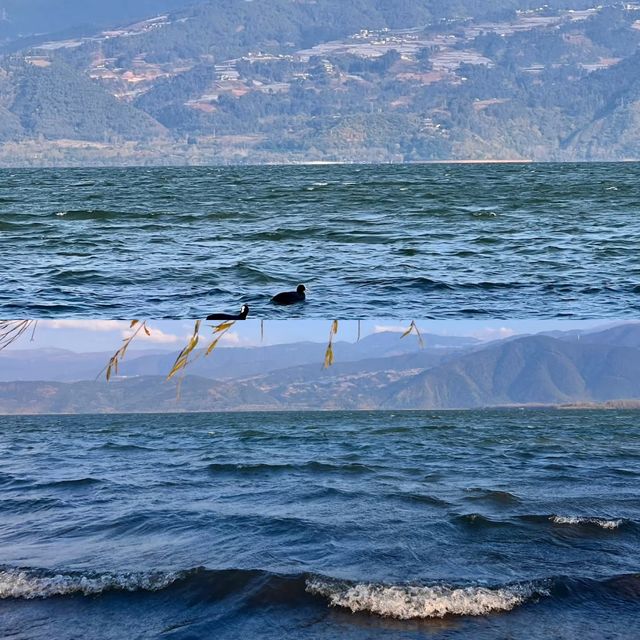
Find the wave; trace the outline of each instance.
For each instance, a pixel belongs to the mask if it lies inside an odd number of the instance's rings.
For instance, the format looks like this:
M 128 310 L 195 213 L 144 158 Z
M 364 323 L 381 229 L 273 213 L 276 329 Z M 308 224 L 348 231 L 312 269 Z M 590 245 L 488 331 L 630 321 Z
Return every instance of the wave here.
M 16 479 L 13 475 L 0 471 L 0 486 L 7 485 L 7 486 L 13 484 L 16 480 Z
M 297 606 L 321 605 L 341 608 L 356 613 L 406 620 L 466 616 L 479 616 L 510 611 L 522 605 L 535 603 L 545 598 L 586 600 L 620 598 L 626 600 L 640 598 L 640 574 L 622 574 L 598 580 L 561 577 L 545 578 L 490 585 L 485 583 L 452 584 L 441 582 L 418 584 L 387 584 L 374 582 L 342 580 L 315 574 L 301 574 L 283 575 L 261 570 L 228 569 L 214 570 L 201 567 L 171 571 L 120 571 L 100 572 L 58 571 L 0 566 L 0 600 L 20 599 L 27 600 L 67 597 L 101 596 L 113 592 L 147 593 L 169 590 L 171 599 L 186 597 L 192 603 L 201 599 L 208 602 L 234 596 L 251 603 Z
M 438 280 L 430 278 L 426 276 L 413 276 L 415 277 L 391 278 L 377 278 L 373 279 L 369 278 L 360 280 L 353 280 L 353 284 L 360 284 L 370 286 L 385 287 L 389 289 L 408 289 L 422 291 L 458 291 L 462 292 L 467 291 L 515 290 L 519 290 L 527 286 L 523 283 L 511 281 L 507 282 L 478 280 L 480 281 L 461 282 Z
M 445 282 L 432 279 L 425 276 L 418 276 L 420 277 L 415 277 L 404 280 L 402 284 L 406 288 L 412 288 L 425 291 L 446 290 L 451 290 L 455 288 L 454 285 Z
M 60 508 L 67 506 L 65 502 L 59 499 L 47 497 L 41 497 L 37 498 L 26 498 L 22 499 L 12 498 L 0 499 L 0 514 L 11 513 L 22 514 L 27 513 L 31 514 L 38 511 L 43 511 Z
M 453 518 L 453 521 L 467 527 L 487 528 L 500 527 L 505 527 L 509 526 L 509 522 L 498 520 L 494 520 L 478 513 L 471 513 L 465 514 L 458 515 Z
M 587 516 L 580 516 L 552 514 L 550 515 L 529 515 L 519 516 L 519 519 L 538 524 L 544 524 L 565 525 L 570 527 L 583 528 L 598 528 L 608 530 L 616 530 L 635 527 L 635 523 L 631 520 L 624 518 L 610 518 Z
M 0 231 L 22 231 L 27 229 L 32 230 L 29 226 L 21 223 L 15 222 L 0 221 Z
M 217 275 L 222 276 L 229 274 L 232 279 L 241 279 L 252 284 L 270 284 L 280 282 L 279 278 L 271 275 L 253 265 L 250 265 L 243 262 L 239 262 L 231 266 L 220 268 L 216 270 Z
M 134 444 L 130 443 L 124 444 L 110 441 L 90 448 L 93 450 L 102 450 L 125 451 L 153 451 L 152 448 L 141 445 Z
M 110 281 L 110 277 L 103 275 L 100 271 L 93 269 L 77 270 L 66 268 L 62 268 L 52 273 L 49 277 L 50 281 L 54 283 L 61 283 L 65 285 L 95 283 L 108 284 Z
M 372 471 L 371 467 L 358 463 L 333 464 L 314 461 L 310 461 L 297 464 L 285 463 L 249 463 L 245 464 L 239 463 L 210 463 L 206 468 L 213 473 L 227 473 L 250 474 L 285 472 L 297 471 L 302 472 L 331 473 L 367 473 Z
M 583 526 L 583 525 L 599 527 L 605 529 L 612 530 L 620 528 L 620 527 L 625 524 L 630 522 L 624 519 L 608 519 L 596 517 L 583 517 L 571 516 L 554 515 L 549 516 L 549 520 L 555 524 L 562 524 Z
M 498 214 L 495 211 L 489 210 L 485 211 L 476 211 L 471 213 L 472 216 L 478 218 L 496 218 Z
M 0 569 L 0 599 L 42 599 L 67 596 L 94 596 L 112 592 L 154 592 L 181 585 L 203 594 L 213 594 L 220 599 L 238 591 L 254 594 L 259 590 L 272 599 L 280 601 L 284 597 L 294 602 L 308 595 L 325 599 L 330 606 L 348 609 L 353 613 L 360 612 L 401 619 L 424 618 L 437 618 L 460 615 L 485 615 L 492 612 L 508 611 L 534 598 L 551 595 L 549 589 L 542 583 L 530 582 L 494 587 L 474 585 L 456 586 L 437 584 L 428 586 L 396 585 L 342 581 L 326 577 L 301 575 L 285 576 L 262 571 L 240 570 L 209 570 L 198 568 L 182 571 L 159 572 L 53 572 L 39 569 L 9 568 Z
M 625 518 L 611 519 L 599 517 L 585 517 L 558 515 L 520 515 L 514 516 L 515 521 L 524 522 L 539 525 L 558 525 L 583 529 L 586 535 L 590 529 L 598 528 L 611 531 L 629 528 L 633 529 L 637 526 L 633 521 Z M 511 519 L 495 519 L 479 513 L 452 514 L 451 522 L 467 527 L 487 528 L 506 527 L 512 526 L 513 522 Z
M 466 491 L 471 495 L 464 498 L 468 501 L 479 502 L 486 502 L 490 504 L 495 504 L 501 506 L 506 506 L 519 504 L 521 500 L 518 496 L 507 491 L 495 490 L 480 488 L 471 488 Z
M 448 507 L 452 504 L 444 499 L 432 495 L 414 492 L 401 493 L 397 493 L 387 493 L 383 495 L 388 498 L 393 498 L 408 502 L 416 503 L 426 505 L 437 507 Z
M 60 480 L 55 480 L 39 482 L 33 485 L 35 488 L 60 488 L 58 489 L 85 487 L 101 484 L 105 481 L 92 477 L 83 477 L 81 478 L 76 478 Z
M 74 210 L 62 211 L 55 213 L 56 217 L 64 218 L 65 220 L 80 221 L 86 221 L 93 220 L 97 221 L 102 220 L 107 220 L 119 218 L 130 214 L 115 211 L 105 210 L 91 210 Z
M 319 578 L 308 580 L 307 586 L 308 592 L 328 598 L 330 605 L 348 609 L 352 612 L 366 612 L 385 617 L 390 617 L 404 620 L 422 618 L 442 618 L 448 616 L 482 616 L 493 612 L 508 611 L 528 601 L 550 594 L 549 588 L 534 582 L 514 584 L 499 587 L 434 585 L 430 586 L 386 585 L 371 583 L 353 584 Z
M 0 599 L 31 599 L 75 595 L 95 595 L 110 591 L 158 591 L 181 579 L 185 578 L 188 572 L 161 572 L 85 573 L 78 572 L 54 573 L 36 569 L 0 568 Z
M 287 241 L 299 240 L 303 241 L 313 237 L 320 238 L 328 237 L 328 233 L 326 229 L 318 226 L 311 226 L 302 228 L 278 228 L 270 230 L 258 231 L 247 234 L 243 234 L 243 237 L 246 242 L 264 242 Z

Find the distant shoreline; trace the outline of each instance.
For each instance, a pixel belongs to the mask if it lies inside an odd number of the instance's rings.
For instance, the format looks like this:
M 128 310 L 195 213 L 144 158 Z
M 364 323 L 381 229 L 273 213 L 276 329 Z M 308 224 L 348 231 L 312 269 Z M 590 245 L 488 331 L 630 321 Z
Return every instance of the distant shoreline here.
M 640 411 L 640 399 L 636 400 L 617 400 L 598 403 L 553 404 L 549 405 L 540 404 L 522 405 L 501 405 L 473 408 L 436 408 L 414 409 L 324 409 L 302 408 L 280 409 L 258 408 L 243 408 L 231 410 L 171 411 L 164 412 L 150 411 L 110 411 L 81 413 L 63 412 L 55 413 L 45 412 L 41 413 L 25 412 L 5 413 L 0 411 L 0 417 L 72 416 L 99 416 L 112 415 L 116 416 L 137 415 L 166 415 L 241 414 L 268 413 L 272 414 L 311 413 L 325 414 L 332 413 L 357 414 L 369 413 L 390 414 L 404 413 L 408 414 L 440 412 L 484 412 L 543 411 Z
M 438 160 L 417 160 L 398 162 L 372 161 L 362 162 L 340 161 L 298 161 L 276 162 L 200 163 L 180 163 L 138 162 L 124 163 L 96 162 L 92 159 L 84 158 L 71 163 L 53 164 L 5 164 L 0 161 L 0 171 L 41 170 L 59 170 L 134 169 L 220 169 L 290 167 L 363 167 L 441 165 L 598 165 L 630 164 L 640 163 L 640 159 L 592 160 L 543 160 L 521 159 L 460 159 Z

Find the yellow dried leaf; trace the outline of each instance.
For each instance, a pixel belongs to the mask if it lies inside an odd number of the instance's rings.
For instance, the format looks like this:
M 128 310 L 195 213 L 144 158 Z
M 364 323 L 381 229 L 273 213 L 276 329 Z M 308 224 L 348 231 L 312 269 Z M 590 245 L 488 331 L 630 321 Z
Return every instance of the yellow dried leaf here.
M 325 355 L 324 364 L 324 368 L 328 368 L 333 365 L 334 361 L 334 356 L 331 341 L 327 347 L 327 349 Z
M 413 322 L 410 327 L 402 334 L 401 339 L 411 334 L 413 327 Z
M 421 348 L 424 348 L 424 341 L 420 332 L 415 322 L 416 321 L 412 321 L 408 329 L 402 334 L 401 339 L 409 335 L 414 331 L 418 339 Z
M 327 368 L 334 364 L 333 342 L 333 338 L 337 333 L 339 325 L 338 320 L 333 320 L 331 326 L 330 330 L 329 341 L 325 355 L 324 364 L 324 368 Z
M 106 376 L 108 382 L 111 378 L 112 372 L 117 374 L 120 361 L 125 357 L 128 347 L 143 328 L 149 336 L 149 331 L 146 324 L 146 321 L 141 322 L 138 320 L 133 320 L 130 324 L 130 329 L 137 326 L 130 336 L 127 337 L 122 340 L 122 345 L 111 358 L 107 366 L 103 371 L 106 369 Z
M 212 341 L 208 347 L 205 353 L 205 356 L 208 356 L 215 348 L 222 337 L 223 336 L 219 336 Z
M 226 331 L 232 327 L 235 323 L 235 321 L 227 321 L 229 322 L 224 322 L 218 325 L 214 328 L 214 333 L 218 333 L 221 332 Z
M 197 320 L 194 326 L 194 331 L 188 343 L 178 355 L 174 364 L 167 377 L 169 381 L 176 373 L 185 368 L 188 363 L 189 356 L 198 344 L 199 338 L 200 320 Z

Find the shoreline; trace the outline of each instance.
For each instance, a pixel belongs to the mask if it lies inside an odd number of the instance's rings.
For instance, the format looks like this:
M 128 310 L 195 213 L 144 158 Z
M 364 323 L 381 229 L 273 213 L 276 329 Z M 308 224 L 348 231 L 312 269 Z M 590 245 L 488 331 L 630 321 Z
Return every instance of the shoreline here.
M 344 160 L 308 160 L 276 162 L 271 161 L 251 162 L 193 162 L 161 163 L 152 158 L 150 162 L 145 162 L 145 158 L 133 159 L 129 162 L 109 162 L 107 158 L 103 161 L 93 158 L 79 157 L 70 161 L 58 163 L 38 163 L 6 164 L 0 161 L 0 171 L 67 170 L 124 169 L 185 169 L 189 168 L 200 169 L 210 168 L 215 169 L 227 168 L 232 169 L 242 168 L 297 167 L 372 167 L 391 166 L 396 167 L 430 165 L 565 165 L 640 164 L 640 158 L 616 159 L 572 160 L 496 159 L 452 159 L 393 161 L 368 161 L 360 162 Z
M 408 414 L 425 413 L 445 413 L 546 411 L 640 411 L 640 399 L 636 400 L 620 400 L 606 401 L 602 403 L 581 403 L 513 405 L 500 405 L 472 408 L 435 408 L 413 409 L 331 409 L 303 408 L 297 407 L 289 409 L 255 408 L 243 408 L 235 410 L 204 410 L 196 411 L 192 410 L 159 412 L 155 411 L 137 411 L 74 412 L 43 413 L 31 412 L 0 413 L 0 417 L 92 416 L 120 416 L 155 415 L 159 416 L 170 415 L 208 415 L 249 414 L 290 414 L 294 413 L 313 414 L 327 414 L 331 413 L 348 414 L 391 414 L 404 413 Z

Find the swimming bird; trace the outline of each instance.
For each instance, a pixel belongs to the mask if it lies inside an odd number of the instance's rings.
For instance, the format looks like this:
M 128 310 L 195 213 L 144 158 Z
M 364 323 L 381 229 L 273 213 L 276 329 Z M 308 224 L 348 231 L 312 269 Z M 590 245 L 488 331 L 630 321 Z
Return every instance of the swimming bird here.
M 301 284 L 296 288 L 296 291 L 281 292 L 271 298 L 271 302 L 280 305 L 289 305 L 305 301 L 306 297 L 305 293 L 306 289 L 305 285 Z
M 240 313 L 236 315 L 232 314 L 218 313 L 207 316 L 206 320 L 245 320 L 249 312 L 249 308 L 248 305 L 242 305 Z

